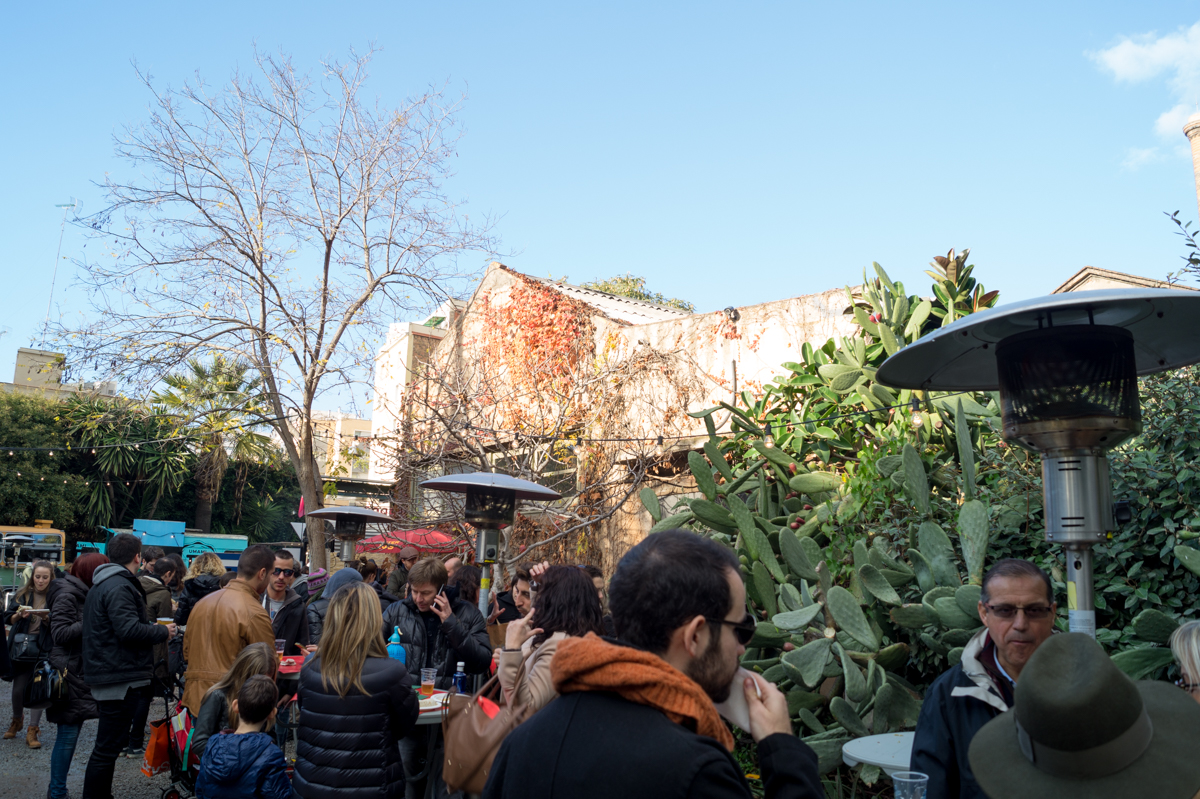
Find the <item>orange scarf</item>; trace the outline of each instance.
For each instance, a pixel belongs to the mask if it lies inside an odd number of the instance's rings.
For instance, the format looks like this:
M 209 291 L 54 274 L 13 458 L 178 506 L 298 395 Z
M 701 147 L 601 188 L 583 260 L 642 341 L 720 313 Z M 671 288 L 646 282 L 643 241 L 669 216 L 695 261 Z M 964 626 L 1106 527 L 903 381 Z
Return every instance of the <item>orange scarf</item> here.
M 708 696 L 698 684 L 654 654 L 605 642 L 593 633 L 582 638 L 570 637 L 560 643 L 551 664 L 551 675 L 555 689 L 561 694 L 582 691 L 603 691 L 615 693 L 629 701 L 652 707 L 664 713 L 669 719 L 699 734 L 714 738 L 732 752 L 734 748 L 733 737 Z

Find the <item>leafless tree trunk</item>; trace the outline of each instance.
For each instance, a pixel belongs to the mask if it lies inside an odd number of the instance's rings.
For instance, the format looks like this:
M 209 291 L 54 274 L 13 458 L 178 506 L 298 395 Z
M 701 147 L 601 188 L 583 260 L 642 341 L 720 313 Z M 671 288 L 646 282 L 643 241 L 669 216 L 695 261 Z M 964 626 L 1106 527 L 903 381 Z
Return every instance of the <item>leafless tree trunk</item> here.
M 434 89 L 390 109 L 361 99 L 369 56 L 352 55 L 347 63 L 323 63 L 319 80 L 312 81 L 284 57 L 259 57 L 253 77 L 235 73 L 228 85 L 216 92 L 198 80 L 176 89 L 158 89 L 149 75 L 138 73 L 154 100 L 149 120 L 118 135 L 115 148 L 129 169 L 105 180 L 111 207 L 86 221 L 98 244 L 79 265 L 94 313 L 83 322 L 59 324 L 56 331 L 74 368 L 126 379 L 129 386 L 147 388 L 189 358 L 218 351 L 252 364 L 262 378 L 270 418 L 298 478 L 308 510 L 322 507 L 320 476 L 313 468 L 313 411 L 320 398 L 367 377 L 376 342 L 388 322 L 414 314 L 459 289 L 461 256 L 494 250 L 489 223 L 471 224 L 443 188 L 459 134 L 455 116 L 460 104 Z M 324 537 L 319 531 L 311 534 L 312 566 L 325 565 Z

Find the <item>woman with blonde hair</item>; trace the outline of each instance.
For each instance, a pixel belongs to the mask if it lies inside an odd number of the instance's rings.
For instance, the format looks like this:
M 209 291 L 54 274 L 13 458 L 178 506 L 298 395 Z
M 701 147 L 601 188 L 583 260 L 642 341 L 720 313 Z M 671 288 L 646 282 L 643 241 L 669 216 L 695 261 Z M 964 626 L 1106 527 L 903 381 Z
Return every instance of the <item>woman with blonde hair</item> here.
M 179 596 L 174 620 L 177 625 L 182 626 L 186 625 L 192 609 L 201 599 L 221 588 L 220 579 L 228 571 L 218 555 L 212 552 L 205 552 L 192 559 Z
M 1192 698 L 1200 703 L 1200 621 L 1189 621 L 1176 628 L 1170 638 L 1170 647 L 1181 672 L 1181 677 L 1176 684 L 1188 691 Z
M 12 694 L 13 720 L 2 738 L 7 739 L 15 738 L 23 726 L 24 692 L 32 680 L 37 661 L 50 655 L 53 643 L 49 615 L 48 590 L 55 575 L 53 563 L 43 560 L 34 562 L 25 583 L 19 591 L 10 597 L 3 614 L 3 623 L 12 625 L 8 638 L 10 656 L 20 647 L 16 639 L 18 635 L 28 636 L 37 646 L 25 650 L 27 654 L 20 660 L 13 658 L 12 669 L 13 673 Z M 30 710 L 31 717 L 25 743 L 31 748 L 40 748 L 39 734 L 42 709 Z
M 300 799 L 335 799 L 351 788 L 383 791 L 371 794 L 388 799 L 403 799 L 405 792 L 405 778 L 398 742 L 413 729 L 420 707 L 404 664 L 387 656 L 379 600 L 373 589 L 361 582 L 352 582 L 336 589 L 329 601 L 319 652 L 302 667 L 299 690 L 300 708 L 297 755 L 292 788 Z
M 206 692 L 193 728 L 190 753 L 198 760 L 202 756 L 209 738 L 227 728 L 237 728 L 238 722 L 237 714 L 232 709 L 232 705 L 243 685 L 251 676 L 262 675 L 275 679 L 278 659 L 273 649 L 265 643 L 260 642 L 249 645 L 242 649 L 225 675 Z

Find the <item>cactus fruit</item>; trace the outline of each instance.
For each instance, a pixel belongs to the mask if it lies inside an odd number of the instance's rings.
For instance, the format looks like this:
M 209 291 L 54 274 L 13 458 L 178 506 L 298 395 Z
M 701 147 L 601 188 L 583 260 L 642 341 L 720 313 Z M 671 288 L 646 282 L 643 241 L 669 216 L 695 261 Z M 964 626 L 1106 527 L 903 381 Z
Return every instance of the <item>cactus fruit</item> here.
M 839 586 L 832 586 L 826 594 L 827 606 L 834 620 L 842 630 L 851 636 L 869 651 L 878 651 L 879 643 L 858 602 L 850 592 Z
M 988 507 L 978 500 L 972 499 L 964 503 L 959 511 L 958 524 L 964 562 L 967 566 L 969 583 L 981 586 L 988 540 Z

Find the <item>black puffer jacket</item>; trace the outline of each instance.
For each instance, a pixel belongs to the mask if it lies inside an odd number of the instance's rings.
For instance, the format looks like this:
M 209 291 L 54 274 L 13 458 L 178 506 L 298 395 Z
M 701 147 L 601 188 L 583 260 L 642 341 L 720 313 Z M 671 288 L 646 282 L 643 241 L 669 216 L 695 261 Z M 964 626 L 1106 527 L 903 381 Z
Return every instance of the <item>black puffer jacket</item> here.
M 211 575 L 203 574 L 183 581 L 183 589 L 180 596 L 174 618 L 176 624 L 182 626 L 186 625 L 191 612 L 195 605 L 202 599 L 220 588 L 219 578 Z
M 403 664 L 390 658 L 367 657 L 360 677 L 367 694 L 352 687 L 344 698 L 322 685 L 320 655 L 303 667 L 300 680 L 299 742 L 292 784 L 295 795 L 304 799 L 403 799 L 405 791 L 404 771 L 397 742 L 413 729 L 418 713 L 418 698 L 409 685 L 411 680 Z
M 98 718 L 98 708 L 82 676 L 83 652 L 83 611 L 88 590 L 84 582 L 70 574 L 52 581 L 48 590 L 48 603 L 51 611 L 49 623 L 53 640 L 50 661 L 53 668 L 66 670 L 68 695 L 65 700 L 52 704 L 47 711 L 47 717 L 52 723 L 74 725 L 90 719 Z
M 452 615 L 439 625 L 434 642 L 428 641 L 425 622 L 411 598 L 391 603 L 383 617 L 383 633 L 386 641 L 395 627 L 399 627 L 408 665 L 414 681 L 419 678 L 420 667 L 432 667 L 437 669 L 436 688 L 449 690 L 457 662 L 464 662 L 466 674 L 480 674 L 486 672 L 491 664 L 492 652 L 484 618 L 478 608 L 457 598 L 457 588 L 447 587 L 445 593 L 450 599 Z
M 88 592 L 83 611 L 83 675 L 87 684 L 92 687 L 152 678 L 153 644 L 165 642 L 170 636 L 167 627 L 152 622 L 149 618 L 144 591 L 137 578 L 126 568 L 117 564 L 109 563 L 96 568 L 92 589 Z

